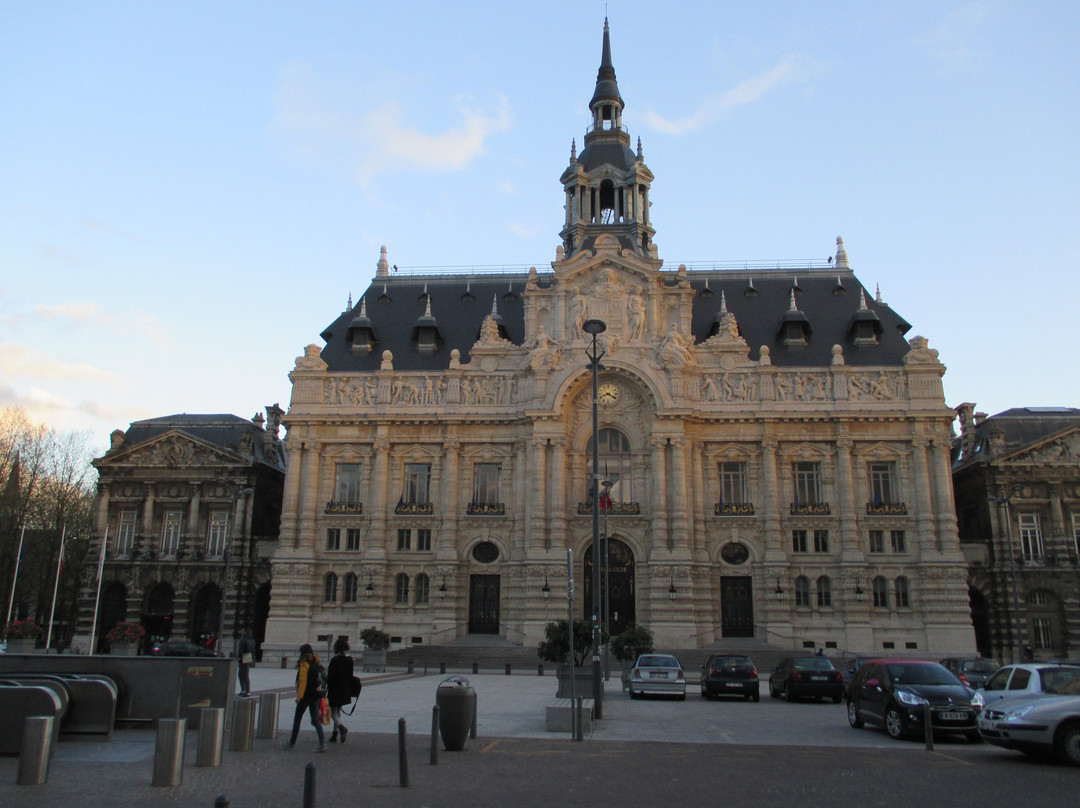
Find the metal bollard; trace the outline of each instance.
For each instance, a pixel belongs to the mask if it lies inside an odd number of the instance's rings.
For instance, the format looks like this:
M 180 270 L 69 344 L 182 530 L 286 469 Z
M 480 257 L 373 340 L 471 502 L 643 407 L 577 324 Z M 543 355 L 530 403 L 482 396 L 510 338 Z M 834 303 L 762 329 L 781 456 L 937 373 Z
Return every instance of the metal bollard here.
M 438 765 L 439 725 L 439 705 L 433 707 L 430 743 L 430 750 L 429 765 Z
M 414 660 L 409 660 L 407 664 L 407 673 L 411 675 L 414 673 Z
M 225 708 L 205 707 L 200 709 L 200 724 L 198 732 L 198 741 L 195 767 L 216 767 L 221 765 L 224 731 Z
M 215 799 L 214 804 L 214 808 L 229 808 L 229 801 L 227 797 L 224 793 L 220 793 Z
M 583 741 L 583 721 L 582 716 L 583 704 L 583 700 L 581 696 L 578 696 L 576 700 L 576 705 L 571 708 L 576 710 L 576 732 L 575 741 Z
M 473 703 L 470 732 L 470 739 L 477 739 L 477 695 L 475 689 L 473 692 Z
M 407 759 L 406 738 L 406 721 L 403 716 L 398 723 L 398 740 L 399 762 L 399 786 L 406 789 L 409 785 L 409 780 Z
M 232 727 L 230 739 L 230 750 L 241 752 L 251 751 L 254 728 L 256 703 L 254 699 L 239 699 L 234 702 L 234 709 Z
M 303 808 L 315 808 L 316 802 L 316 770 L 314 764 L 310 762 L 305 765 L 303 800 Z
M 186 724 L 186 718 L 158 718 L 152 782 L 152 786 L 173 787 L 181 784 L 182 778 Z
M 478 674 L 479 672 L 479 663 L 474 661 L 472 667 L 472 673 L 474 674 Z
M 537 668 L 537 676 L 543 676 L 544 674 L 544 667 L 542 663 L 538 663 Z
M 258 725 L 256 737 L 263 739 L 272 739 L 276 737 L 278 731 L 279 703 L 280 694 L 275 692 L 265 692 L 259 694 L 259 706 Z
M 439 669 L 440 674 L 445 674 L 446 672 L 446 662 L 440 662 L 440 671 Z
M 511 671 L 512 665 L 511 663 L 506 663 L 505 666 L 505 675 L 511 675 Z
M 22 746 L 16 783 L 20 785 L 35 785 L 47 783 L 52 749 L 53 732 L 55 716 L 26 716 L 24 720 Z
M 287 669 L 287 662 L 288 658 L 286 656 L 282 656 L 281 659 L 280 668 L 283 669 Z

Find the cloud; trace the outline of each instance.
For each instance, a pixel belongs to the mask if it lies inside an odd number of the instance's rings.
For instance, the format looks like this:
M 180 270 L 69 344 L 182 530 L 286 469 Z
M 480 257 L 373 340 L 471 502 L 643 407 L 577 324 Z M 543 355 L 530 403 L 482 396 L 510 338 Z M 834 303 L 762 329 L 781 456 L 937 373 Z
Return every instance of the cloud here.
M 350 102 L 331 100 L 319 89 L 315 80 L 306 70 L 295 69 L 288 72 L 279 91 L 276 123 L 283 131 L 293 135 L 292 144 L 302 158 L 318 164 L 343 163 L 358 182 L 366 186 L 377 174 L 403 168 L 432 172 L 455 172 L 463 170 L 486 151 L 486 144 L 493 135 L 510 130 L 512 117 L 508 100 L 500 95 L 493 109 L 485 109 L 460 98 L 455 101 L 455 112 L 459 122 L 435 133 L 423 132 L 412 124 L 412 118 L 398 100 L 358 99 Z M 368 110 L 362 114 L 349 111 L 348 106 Z M 371 89 L 370 94 L 375 95 L 379 90 Z
M 30 346 L 17 343 L 0 343 L 0 371 L 5 376 L 11 378 L 25 378 L 76 381 L 104 382 L 113 383 L 122 381 L 120 376 L 87 363 L 68 363 L 46 354 Z
M 680 135 L 698 131 L 731 110 L 757 102 L 773 91 L 787 83 L 808 79 L 812 66 L 810 61 L 797 55 L 790 55 L 770 69 L 729 90 L 708 96 L 692 115 L 679 119 L 668 119 L 651 110 L 645 113 L 646 124 L 652 128 L 669 134 Z
M 975 1 L 951 10 L 940 23 L 915 39 L 925 48 L 930 58 L 954 69 L 968 67 L 976 60 L 980 53 L 977 43 L 985 24 L 998 10 L 1000 3 L 995 0 L 973 0 Z
M 115 316 L 106 312 L 96 303 L 85 301 L 73 302 L 49 306 L 40 304 L 36 307 L 35 312 L 39 317 L 49 320 L 70 320 L 81 323 L 103 324 L 115 321 Z
M 99 328 L 114 334 L 148 341 L 160 348 L 172 347 L 173 341 L 170 327 L 152 313 L 132 309 L 122 313 L 109 312 L 93 301 L 73 301 L 49 305 L 39 303 L 32 313 L 17 313 L 3 318 L 4 323 L 13 328 L 23 327 L 29 324 L 47 323 L 52 329 L 56 324 Z

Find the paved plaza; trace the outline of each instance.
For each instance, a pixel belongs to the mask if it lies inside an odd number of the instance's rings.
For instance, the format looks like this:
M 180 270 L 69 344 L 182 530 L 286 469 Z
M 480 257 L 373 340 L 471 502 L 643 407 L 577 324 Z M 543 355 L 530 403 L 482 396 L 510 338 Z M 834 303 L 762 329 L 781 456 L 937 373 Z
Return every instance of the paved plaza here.
M 47 785 L 14 786 L 19 760 L 0 757 L 0 807 L 211 806 L 222 793 L 235 808 L 302 806 L 306 766 L 314 763 L 315 804 L 408 806 L 583 805 L 605 804 L 645 805 L 651 803 L 765 805 L 797 801 L 801 808 L 850 800 L 855 804 L 897 805 L 918 800 L 921 807 L 993 800 L 994 804 L 1031 804 L 1035 793 L 1041 806 L 1074 805 L 1080 772 L 960 740 L 941 741 L 931 753 L 917 743 L 896 743 L 874 728 L 857 731 L 848 727 L 842 704 L 785 702 L 764 697 L 760 703 L 737 701 L 705 702 L 692 684 L 686 700 L 630 700 L 615 678 L 607 686 L 603 717 L 581 743 L 544 729 L 544 707 L 556 694 L 555 676 L 464 674 L 478 694 L 477 738 L 455 753 L 440 751 L 438 765 L 431 765 L 429 742 L 436 688 L 445 675 L 364 674 L 365 685 L 346 745 L 331 744 L 326 753 L 316 754 L 314 730 L 305 722 L 295 751 L 283 751 L 278 744 L 291 727 L 293 671 L 257 667 L 252 673 L 252 692 L 282 690 L 278 739 L 255 739 L 251 752 L 224 751 L 221 767 L 195 768 L 197 732 L 188 732 L 182 785 L 166 788 L 151 786 L 155 739 L 153 730 L 116 730 L 112 740 L 63 740 L 56 749 Z M 408 788 L 401 788 L 397 731 L 405 718 Z

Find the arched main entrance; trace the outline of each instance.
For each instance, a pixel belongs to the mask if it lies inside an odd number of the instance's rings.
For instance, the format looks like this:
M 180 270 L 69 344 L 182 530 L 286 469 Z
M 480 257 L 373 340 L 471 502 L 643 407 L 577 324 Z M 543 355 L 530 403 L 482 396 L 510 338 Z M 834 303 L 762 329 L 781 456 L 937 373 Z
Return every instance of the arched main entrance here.
M 192 615 L 189 624 L 192 636 L 188 638 L 203 645 L 211 634 L 217 636 L 222 629 L 222 595 L 221 590 L 216 584 L 210 583 L 200 588 L 193 601 Z
M 147 607 L 142 617 L 142 622 L 147 634 L 145 640 L 148 649 L 156 642 L 169 639 L 172 633 L 174 590 L 168 583 L 160 582 L 150 591 L 147 601 Z
M 601 540 L 601 553 L 606 551 L 608 563 L 600 567 L 601 589 L 601 610 L 612 636 L 619 634 L 636 620 L 635 594 L 635 565 L 633 552 L 627 544 L 612 537 L 608 541 Z M 586 620 L 592 620 L 592 581 L 593 571 L 592 544 L 585 549 L 583 567 L 583 612 Z

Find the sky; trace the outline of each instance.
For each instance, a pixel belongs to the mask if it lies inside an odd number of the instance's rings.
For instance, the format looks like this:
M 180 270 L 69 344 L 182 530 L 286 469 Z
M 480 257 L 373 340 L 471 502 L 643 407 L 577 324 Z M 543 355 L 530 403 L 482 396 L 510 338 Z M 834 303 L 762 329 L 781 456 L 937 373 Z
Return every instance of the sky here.
M 293 361 L 373 280 L 381 244 L 399 267 L 551 267 L 563 218 L 561 174 L 588 126 L 606 12 L 626 125 L 655 176 L 650 196 L 659 255 L 670 268 L 689 262 L 825 260 L 842 235 L 854 273 L 940 351 L 948 406 L 970 401 L 989 415 L 1016 406 L 1080 406 L 1080 378 L 1073 359 L 1080 293 L 1080 5 L 1073 0 L 794 2 L 426 2 L 49 2 L 5 0 L 0 5 L 0 407 L 23 407 L 31 418 L 62 430 L 87 430 L 103 451 L 111 431 L 140 419 L 183 412 L 252 415 L 276 401 L 287 409 Z

